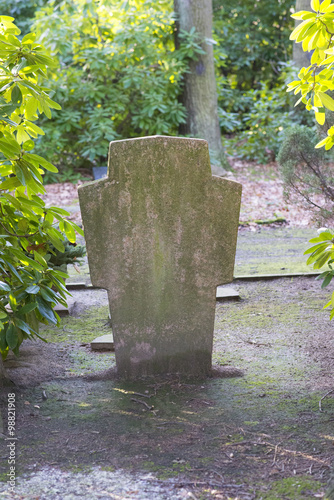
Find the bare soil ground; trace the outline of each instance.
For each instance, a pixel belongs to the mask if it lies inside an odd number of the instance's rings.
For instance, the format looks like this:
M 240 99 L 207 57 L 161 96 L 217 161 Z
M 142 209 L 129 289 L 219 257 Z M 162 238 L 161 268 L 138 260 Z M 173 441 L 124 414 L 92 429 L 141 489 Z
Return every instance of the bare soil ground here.
M 313 224 L 312 213 L 304 208 L 299 207 L 294 203 L 290 203 L 285 200 L 283 194 L 283 184 L 279 176 L 277 164 L 273 163 L 266 165 L 258 165 L 254 163 L 236 160 L 233 160 L 232 165 L 233 170 L 227 173 L 227 177 L 242 183 L 243 187 L 241 212 L 240 217 L 240 223 L 255 230 L 258 225 L 255 221 L 260 220 L 264 221 L 282 217 L 286 219 L 287 223 L 295 227 L 305 227 Z M 75 207 L 78 203 L 77 189 L 81 182 L 76 185 L 68 183 L 46 185 L 47 195 L 43 196 L 49 206 L 64 206 Z M 80 214 L 77 210 L 72 210 L 72 217 L 76 222 L 80 222 Z
M 300 500 L 310 498 L 324 498 L 334 454 L 334 382 L 333 371 L 334 349 L 334 325 L 322 309 L 328 295 L 312 277 L 248 282 L 236 280 L 233 285 L 240 293 L 241 300 L 217 303 L 213 360 L 215 368 L 212 379 L 188 380 L 176 376 L 157 379 L 143 379 L 133 383 L 119 381 L 115 375 L 114 353 L 90 351 L 89 341 L 109 331 L 107 298 L 104 291 L 90 290 L 73 292 L 71 315 L 63 318 L 61 329 L 45 328 L 42 333 L 49 342 L 24 346 L 19 362 L 12 358 L 6 362 L 9 374 L 17 386 L 9 391 L 16 393 L 18 486 L 15 495 L 7 494 L 8 450 L 6 441 L 0 441 L 0 476 L 0 498 L 59 499 L 149 498 L 153 487 L 159 487 L 150 498 L 176 498 L 252 500 Z M 237 177 L 245 176 L 242 218 L 249 220 L 271 218 L 285 207 L 291 225 L 305 226 L 311 223 L 310 217 L 285 204 L 279 182 L 271 178 L 272 166 L 268 167 L 267 177 L 254 180 L 242 164 Z M 49 204 L 75 206 L 75 189 L 58 186 L 50 187 Z M 140 473 L 141 483 L 129 484 L 126 474 L 117 478 L 118 485 L 126 485 L 125 489 L 107 490 L 114 472 L 127 471 L 136 479 Z M 260 234 L 258 226 L 252 225 L 253 231 L 242 229 L 242 235 Z M 7 390 L 0 397 L 5 418 L 7 394 Z M 54 477 L 57 484 L 50 486 L 45 477 Z M 8 422 L 4 417 L 4 434 Z M 246 253 L 240 260 L 248 259 Z
M 327 295 L 312 278 L 253 282 L 234 282 L 242 298 L 237 302 L 217 303 L 213 361 L 217 371 L 210 380 L 188 380 L 177 377 L 141 380 L 132 383 L 116 380 L 114 353 L 90 351 L 89 343 L 95 336 L 108 331 L 106 298 L 99 296 L 101 308 L 84 310 L 86 292 L 74 292 L 74 301 L 80 301 L 82 308 L 79 318 L 64 317 L 61 331 L 48 328 L 43 333 L 50 343 L 37 343 L 38 350 L 25 346 L 22 351 L 22 363 L 7 362 L 9 374 L 19 387 L 15 389 L 17 404 L 17 458 L 18 474 L 31 474 L 48 466 L 51 476 L 58 470 L 96 475 L 95 466 L 107 470 L 126 470 L 134 474 L 150 472 L 170 496 L 182 488 L 194 498 L 241 499 L 290 499 L 323 498 L 333 456 L 334 397 L 330 394 L 320 401 L 333 388 L 334 328 L 321 308 Z M 23 498 L 52 498 L 34 487 L 30 494 L 23 479 Z M 80 498 L 105 498 L 97 487 L 93 496 L 90 492 Z M 135 493 L 112 498 L 140 498 Z M 4 460 L 0 470 L 5 479 L 7 464 Z M 6 458 L 6 441 L 0 455 Z M 3 407 L 7 397 L 3 394 Z

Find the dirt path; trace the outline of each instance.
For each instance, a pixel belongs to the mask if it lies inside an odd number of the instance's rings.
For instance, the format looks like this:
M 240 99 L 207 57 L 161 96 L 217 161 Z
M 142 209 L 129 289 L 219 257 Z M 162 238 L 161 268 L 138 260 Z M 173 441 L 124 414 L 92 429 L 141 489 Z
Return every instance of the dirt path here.
M 233 171 L 227 173 L 228 178 L 239 182 L 243 185 L 240 219 L 241 224 L 246 225 L 251 230 L 255 231 L 258 226 L 255 221 L 262 220 L 262 221 L 279 218 L 285 218 L 288 224 L 294 227 L 306 227 L 314 225 L 311 212 L 293 202 L 285 201 L 284 194 L 283 184 L 280 178 L 279 171 L 277 164 L 273 163 L 266 165 L 257 165 L 256 163 L 237 160 L 231 161 Z M 70 183 L 52 184 L 46 186 L 47 193 L 43 198 L 45 199 L 47 206 L 56 206 L 67 207 L 71 213 L 71 218 L 78 223 L 82 222 L 78 208 L 78 200 L 77 187 L 83 182 L 79 181 L 78 185 L 74 185 Z
M 223 368 L 224 378 L 218 377 L 202 381 L 178 379 L 144 380 L 133 383 L 116 381 L 113 370 L 105 370 L 114 366 L 114 353 L 93 353 L 86 344 L 95 336 L 108 330 L 106 297 L 99 291 L 77 292 L 72 300 L 80 303 L 79 317 L 64 318 L 62 330 L 46 329 L 44 334 L 52 343 L 41 346 L 45 361 L 37 368 L 38 376 L 45 380 L 39 385 L 16 390 L 17 408 L 17 467 L 20 475 L 16 498 L 88 498 L 147 498 L 153 494 L 153 498 L 286 499 L 322 498 L 333 455 L 334 397 L 328 396 L 322 402 L 323 413 L 319 411 L 319 399 L 333 388 L 334 324 L 328 323 L 328 315 L 320 309 L 327 295 L 311 277 L 259 282 L 235 282 L 242 299 L 237 302 L 217 303 L 214 352 L 214 364 Z M 27 366 L 9 370 L 12 377 L 29 383 L 29 354 L 24 359 Z M 99 307 L 85 309 L 86 294 L 95 294 Z M 50 360 L 57 364 L 51 380 L 48 367 Z M 1 466 L 2 479 L 6 479 L 7 465 L 3 460 Z M 6 457 L 6 443 L 2 442 L 1 457 Z M 6 498 L 4 483 L 0 488 L 0 498 Z M 43 400 L 43 390 L 48 398 Z

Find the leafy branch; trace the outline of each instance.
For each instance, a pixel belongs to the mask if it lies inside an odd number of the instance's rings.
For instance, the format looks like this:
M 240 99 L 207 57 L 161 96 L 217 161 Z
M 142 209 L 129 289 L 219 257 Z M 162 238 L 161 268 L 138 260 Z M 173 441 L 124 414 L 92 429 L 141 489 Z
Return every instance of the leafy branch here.
M 57 169 L 43 157 L 33 153 L 36 138 L 45 132 L 35 123 L 41 114 L 51 119 L 52 109 L 61 110 L 59 104 L 52 100 L 45 88 L 41 86 L 40 80 L 45 80 L 50 67 L 55 67 L 56 63 L 35 40 L 37 35 L 30 33 L 19 40 L 20 30 L 15 26 L 13 17 L 0 16 L 0 164 L 1 168 L 0 187 L 0 276 L 4 280 L 0 282 L 0 351 L 4 359 L 10 349 L 17 355 L 21 342 L 27 338 L 39 337 L 38 326 L 40 322 L 59 324 L 59 317 L 54 310 L 56 303 L 66 305 L 67 292 L 64 280 L 68 275 L 52 266 L 51 261 L 56 252 L 64 252 L 64 240 L 66 236 L 70 242 L 75 243 L 76 232 L 83 234 L 82 230 L 74 223 L 65 218 L 70 214 L 62 209 L 55 207 L 46 208 L 40 194 L 44 194 L 43 177 L 46 170 L 57 174 Z

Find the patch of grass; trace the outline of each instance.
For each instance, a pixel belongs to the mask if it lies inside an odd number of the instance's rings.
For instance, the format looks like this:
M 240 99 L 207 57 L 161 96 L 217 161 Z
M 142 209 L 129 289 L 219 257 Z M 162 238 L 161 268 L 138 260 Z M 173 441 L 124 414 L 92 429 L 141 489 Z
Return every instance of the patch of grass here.
M 306 259 L 303 254 L 306 248 L 305 244 L 310 238 L 314 237 L 314 230 L 306 228 L 305 229 L 289 228 L 270 229 L 263 228 L 255 233 L 245 232 L 239 233 L 238 237 L 236 259 L 235 276 L 246 275 L 269 274 L 283 274 L 303 272 L 307 273 L 313 269 L 306 265 Z
M 7 473 L 0 473 L 0 482 L 6 483 L 8 481 L 8 477 Z
M 84 349 L 80 350 L 76 349 L 71 352 L 69 356 L 71 360 L 72 364 L 70 370 L 71 373 L 78 375 L 86 375 L 94 373 L 101 371 L 107 370 L 115 366 L 115 356 L 113 352 L 94 352 Z
M 163 465 L 159 465 L 152 461 L 146 461 L 142 462 L 141 466 L 145 469 L 156 474 L 157 478 L 161 480 L 165 480 L 174 477 L 191 470 L 191 467 L 189 463 L 182 460 L 179 463 L 177 460 L 173 460 L 173 463 L 169 466 Z
M 115 470 L 115 467 L 109 466 L 101 466 L 101 470 L 107 472 L 115 472 L 116 468 Z
M 49 326 L 47 327 L 41 326 L 40 333 L 47 341 L 57 343 L 63 342 L 67 343 L 82 342 L 80 343 L 91 342 L 96 337 L 111 333 L 111 329 L 108 317 L 109 311 L 108 306 L 103 306 L 99 308 L 92 307 L 87 312 L 87 313 L 78 318 L 69 316 L 62 318 L 60 328 Z
M 308 497 L 314 498 L 314 495 L 318 493 L 322 488 L 322 483 L 313 480 L 306 476 L 296 476 L 272 482 L 270 486 L 270 491 L 257 493 L 256 499 L 267 500 L 303 500 Z

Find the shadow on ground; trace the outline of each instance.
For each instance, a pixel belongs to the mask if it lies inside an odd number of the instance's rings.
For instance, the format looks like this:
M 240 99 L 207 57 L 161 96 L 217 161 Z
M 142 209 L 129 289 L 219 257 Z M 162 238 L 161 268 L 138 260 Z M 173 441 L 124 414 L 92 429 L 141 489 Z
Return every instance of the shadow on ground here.
M 143 493 L 149 481 L 156 481 L 160 489 L 155 491 L 154 498 L 287 499 L 324 498 L 324 489 L 329 477 L 334 443 L 334 394 L 324 397 L 319 411 L 319 400 L 333 388 L 334 324 L 329 323 L 327 313 L 320 310 L 328 296 L 311 277 L 257 282 L 234 282 L 242 300 L 237 302 L 217 303 L 213 360 L 226 376 L 202 380 L 188 380 L 177 377 L 141 380 L 134 383 L 118 381 L 114 374 L 114 353 L 90 351 L 89 342 L 96 336 L 109 330 L 106 296 L 100 291 L 74 292 L 73 301 L 82 304 L 76 317 L 64 317 L 61 330 L 49 328 L 42 332 L 51 343 L 39 345 L 41 363 L 23 350 L 21 363 L 8 362 L 10 376 L 22 386 L 15 389 L 17 424 L 16 466 L 19 477 L 17 495 L 24 493 L 23 498 L 68 498 L 44 489 L 42 480 L 37 481 L 38 471 L 47 469 L 50 477 L 60 471 L 70 475 L 78 488 L 85 478 L 122 471 L 146 478 L 141 487 L 142 497 L 131 485 L 121 494 L 101 492 L 97 484 L 94 492 L 80 492 L 80 498 L 150 498 L 150 487 L 146 497 Z M 0 453 L 2 481 L 0 492 L 5 495 L 8 469 L 6 441 L 2 440 Z M 94 306 L 85 307 L 86 294 L 90 294 L 90 305 L 94 293 L 98 294 Z M 7 395 L 3 393 L 2 400 L 4 414 Z

